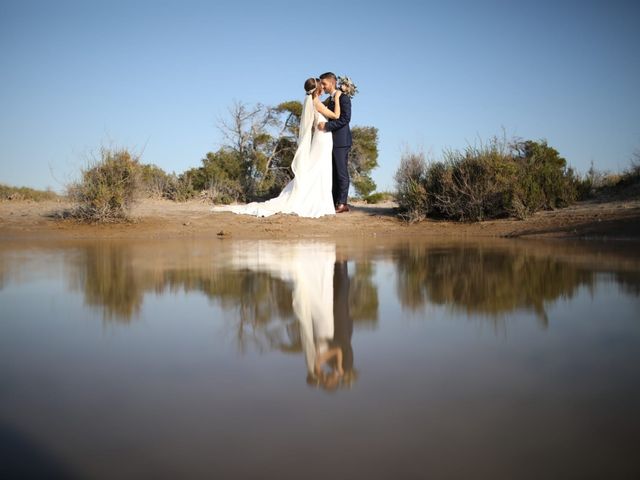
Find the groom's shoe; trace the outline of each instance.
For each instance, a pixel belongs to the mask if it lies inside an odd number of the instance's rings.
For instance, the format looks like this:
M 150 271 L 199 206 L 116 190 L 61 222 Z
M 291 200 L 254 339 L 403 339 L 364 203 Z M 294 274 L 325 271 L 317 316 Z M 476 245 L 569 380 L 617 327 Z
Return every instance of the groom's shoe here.
M 338 204 L 335 210 L 335 212 L 336 214 L 345 212 L 349 212 L 349 208 L 347 204 Z

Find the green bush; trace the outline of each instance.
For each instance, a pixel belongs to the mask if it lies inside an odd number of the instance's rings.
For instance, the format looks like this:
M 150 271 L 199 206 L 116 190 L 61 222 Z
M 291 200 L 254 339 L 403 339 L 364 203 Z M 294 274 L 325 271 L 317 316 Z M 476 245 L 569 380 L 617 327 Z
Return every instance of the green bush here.
M 146 164 L 144 165 L 140 165 L 140 180 L 142 193 L 153 198 L 167 198 L 171 188 L 171 184 L 173 179 L 171 175 L 167 174 L 162 168 L 152 164 Z
M 246 200 L 246 187 L 242 181 L 244 168 L 239 155 L 235 152 L 229 149 L 221 149 L 215 152 L 208 152 L 202 162 L 202 166 L 189 170 L 183 174 L 189 177 L 194 189 L 198 191 L 206 192 L 206 197 L 214 203 L 220 203 L 227 204 L 240 200 Z
M 518 167 L 518 181 L 516 185 L 512 208 L 510 213 L 523 217 L 540 210 L 548 210 L 567 206 L 577 200 L 579 179 L 573 170 L 567 167 L 565 159 L 561 157 L 557 151 L 543 142 L 524 141 L 513 144 L 512 148 Z
M 396 198 L 392 193 L 388 192 L 377 192 L 367 195 L 364 199 L 367 204 L 375 204 L 380 203 L 384 201 L 392 201 Z
M 365 199 L 373 193 L 376 189 L 376 185 L 373 179 L 367 174 L 359 174 L 351 178 L 351 183 L 354 189 L 362 199 Z
M 184 202 L 190 200 L 196 196 L 197 191 L 194 187 L 191 174 L 188 171 L 178 176 L 174 173 L 168 176 L 168 182 L 163 194 L 163 197 L 173 201 Z
M 567 168 L 565 159 L 544 142 L 527 141 L 509 143 L 496 137 L 478 147 L 467 147 L 464 151 L 450 150 L 444 152 L 444 160 L 427 164 L 422 154 L 408 153 L 404 155 L 395 176 L 398 202 L 404 217 L 413 221 L 422 219 L 428 216 L 461 221 L 480 221 L 486 219 L 510 216 L 521 218 L 541 209 L 551 209 L 568 205 L 577 199 L 579 180 L 571 168 Z
M 82 171 L 81 181 L 71 184 L 68 188 L 68 196 L 77 204 L 71 215 L 83 220 L 97 222 L 109 222 L 127 220 L 129 216 L 129 210 L 136 198 L 140 182 L 140 170 L 139 157 L 132 155 L 127 149 L 115 149 L 101 148 L 100 153 L 100 158 L 91 165 Z

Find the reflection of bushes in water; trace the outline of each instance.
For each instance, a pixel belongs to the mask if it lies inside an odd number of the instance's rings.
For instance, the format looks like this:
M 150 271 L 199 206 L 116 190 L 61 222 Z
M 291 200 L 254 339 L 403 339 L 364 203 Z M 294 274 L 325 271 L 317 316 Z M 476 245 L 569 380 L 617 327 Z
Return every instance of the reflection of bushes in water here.
M 233 328 L 239 347 L 243 350 L 252 345 L 262 351 L 267 350 L 298 351 L 302 348 L 296 322 L 292 322 L 293 316 L 291 285 L 267 273 L 245 270 L 186 268 L 179 269 L 136 267 L 134 262 L 136 255 L 127 245 L 99 244 L 84 248 L 74 270 L 73 285 L 83 291 L 87 305 L 103 307 L 104 320 L 126 322 L 139 313 L 145 293 L 151 291 L 159 294 L 169 291 L 201 292 L 224 309 L 238 311 Z M 349 310 L 354 321 L 375 325 L 377 321 L 378 303 L 377 287 L 372 280 L 374 271 L 372 262 L 356 263 L 350 277 Z
M 218 300 L 223 308 L 238 308 L 245 324 L 256 325 L 268 323 L 273 316 L 288 317 L 292 316 L 291 288 L 282 281 L 271 277 L 267 274 L 244 271 L 232 271 L 189 269 L 160 269 L 134 268 L 134 254 L 129 247 L 105 244 L 86 247 L 79 261 L 73 285 L 83 290 L 88 305 L 103 307 L 106 320 L 130 321 L 131 317 L 139 312 L 145 292 L 150 291 L 162 294 L 167 288 L 171 291 L 184 290 L 185 292 L 196 291 L 202 292 L 210 298 Z
M 181 287 L 186 291 L 200 291 L 212 300 L 218 302 L 222 308 L 229 310 L 234 309 L 238 311 L 233 327 L 238 348 L 243 352 L 251 345 L 260 351 L 273 350 L 301 350 L 301 345 L 299 337 L 286 320 L 291 319 L 293 315 L 291 285 L 264 272 L 225 270 L 202 271 L 198 270 L 174 270 L 165 272 L 163 284 L 172 288 Z
M 378 309 L 379 303 L 377 286 L 373 282 L 374 266 L 372 262 L 360 262 L 355 264 L 354 272 L 350 275 L 349 288 L 349 308 L 352 319 L 355 323 L 366 324 L 372 327 L 377 326 L 378 316 Z
M 511 252 L 479 247 L 441 248 L 423 247 L 402 248 L 397 255 L 398 282 L 397 292 L 403 306 L 416 310 L 428 303 L 446 304 L 463 309 L 467 312 L 494 316 L 510 312 L 516 309 L 528 309 L 536 312 L 543 323 L 547 322 L 544 303 L 562 297 L 571 297 L 580 286 L 585 285 L 592 287 L 594 283 L 594 273 L 551 258 L 528 255 L 525 251 Z
M 288 317 L 293 314 L 291 302 L 291 289 L 286 283 L 263 272 L 224 270 L 213 269 L 206 271 L 198 269 L 180 269 L 176 270 L 163 270 L 155 286 L 156 293 L 163 293 L 166 288 L 174 291 L 182 289 L 186 292 L 196 291 L 204 293 L 208 297 L 217 301 L 224 309 L 238 308 L 245 319 L 253 324 L 267 323 L 272 316 Z
M 144 292 L 141 286 L 141 280 L 132 267 L 132 258 L 130 250 L 126 248 L 116 248 L 110 245 L 94 245 L 84 249 L 71 284 L 83 291 L 86 303 L 92 306 L 102 306 L 105 320 L 129 321 L 133 315 L 139 312 L 142 302 Z
M 614 282 L 618 285 L 623 292 L 636 296 L 640 296 L 640 272 L 636 271 L 621 271 L 613 273 L 613 278 Z

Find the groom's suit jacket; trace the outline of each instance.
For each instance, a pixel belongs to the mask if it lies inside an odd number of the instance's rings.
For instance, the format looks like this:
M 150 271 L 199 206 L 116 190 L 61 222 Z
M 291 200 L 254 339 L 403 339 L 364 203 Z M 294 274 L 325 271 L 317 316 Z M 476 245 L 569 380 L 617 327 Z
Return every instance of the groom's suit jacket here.
M 352 137 L 349 125 L 351 117 L 351 100 L 349 96 L 345 94 L 342 94 L 339 99 L 340 103 L 340 115 L 338 119 L 327 121 L 324 129 L 333 133 L 333 147 L 350 147 L 352 144 Z M 332 97 L 328 104 L 328 107 L 331 111 L 336 106 Z

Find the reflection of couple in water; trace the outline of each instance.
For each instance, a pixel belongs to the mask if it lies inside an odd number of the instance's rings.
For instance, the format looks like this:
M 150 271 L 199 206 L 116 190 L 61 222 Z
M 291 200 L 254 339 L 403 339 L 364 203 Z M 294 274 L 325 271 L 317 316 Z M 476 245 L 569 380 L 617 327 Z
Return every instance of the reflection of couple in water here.
M 333 275 L 332 302 L 333 310 L 330 315 L 311 315 L 311 323 L 313 336 L 309 336 L 309 326 L 301 324 L 303 335 L 303 344 L 308 370 L 307 383 L 329 390 L 334 390 L 340 386 L 349 386 L 355 379 L 355 372 L 353 368 L 353 353 L 351 342 L 353 323 L 349 311 L 349 279 L 347 261 L 334 261 Z M 298 316 L 299 321 L 304 317 Z
M 265 271 L 292 284 L 293 307 L 300 329 L 300 335 L 307 366 L 307 383 L 328 390 L 334 390 L 340 386 L 349 386 L 355 379 L 351 341 L 353 323 L 349 311 L 349 280 L 347 260 L 336 260 L 336 244 L 315 242 L 291 243 L 262 241 L 256 243 L 240 245 L 233 252 L 230 259 L 235 267 L 244 267 L 253 270 Z

